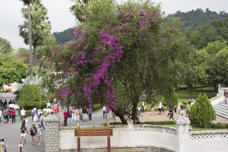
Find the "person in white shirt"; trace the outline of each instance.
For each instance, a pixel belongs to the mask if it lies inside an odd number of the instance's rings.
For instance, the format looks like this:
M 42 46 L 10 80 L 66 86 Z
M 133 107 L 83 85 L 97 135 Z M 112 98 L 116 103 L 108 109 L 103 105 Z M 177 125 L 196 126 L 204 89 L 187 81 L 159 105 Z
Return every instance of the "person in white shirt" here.
M 2 111 L 0 108 L 0 123 L 1 123 Z
M 26 113 L 23 107 L 20 112 L 21 120 L 22 121 L 25 116 Z
M 102 109 L 103 111 L 103 117 L 105 120 L 106 116 L 106 106 L 104 105 Z

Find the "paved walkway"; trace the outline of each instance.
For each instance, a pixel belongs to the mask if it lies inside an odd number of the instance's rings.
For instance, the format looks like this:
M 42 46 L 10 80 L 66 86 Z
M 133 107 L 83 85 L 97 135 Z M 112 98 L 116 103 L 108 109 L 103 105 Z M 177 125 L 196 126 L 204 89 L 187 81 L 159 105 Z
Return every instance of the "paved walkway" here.
M 98 126 L 107 121 L 104 119 L 103 120 L 103 115 L 102 110 L 97 110 L 99 111 L 94 112 L 92 116 L 92 121 L 81 121 L 80 124 L 82 126 Z M 75 126 L 77 125 L 76 121 L 73 121 L 70 117 L 68 120 L 68 126 Z M 60 115 L 61 126 L 63 126 L 63 115 L 62 113 L 58 115 Z
M 168 111 L 167 111 L 160 113 L 156 111 L 154 112 L 145 112 L 141 114 L 143 115 L 139 118 L 140 120 L 140 122 L 151 121 L 166 121 L 171 120 L 173 119 L 169 119 L 168 115 Z M 223 118 L 219 116 L 216 116 L 216 120 L 212 122 L 217 123 L 228 123 L 228 119 Z M 174 113 L 174 120 L 176 120 L 179 116 L 181 114 Z M 120 122 L 119 118 L 116 118 L 115 122 Z M 115 120 L 109 120 L 113 122 Z
M 0 138 L 4 138 L 6 142 L 7 146 L 7 152 L 19 152 L 19 148 L 18 145 L 20 142 L 20 132 L 21 122 L 19 121 L 13 124 L 12 123 L 4 124 L 1 121 L 0 126 Z M 42 141 L 42 146 L 34 145 L 31 144 L 31 139 L 30 135 L 27 135 L 27 141 L 26 145 L 23 146 L 23 152 L 44 152 L 44 144 Z M 31 127 L 32 123 L 31 124 L 31 119 L 29 119 L 28 128 L 29 129 Z

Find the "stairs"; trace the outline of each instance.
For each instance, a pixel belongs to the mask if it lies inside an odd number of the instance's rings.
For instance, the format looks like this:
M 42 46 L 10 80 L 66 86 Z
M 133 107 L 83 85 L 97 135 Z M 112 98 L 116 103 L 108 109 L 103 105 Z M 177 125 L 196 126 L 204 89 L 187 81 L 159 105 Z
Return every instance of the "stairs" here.
M 222 101 L 218 103 L 219 104 L 214 105 L 214 108 L 217 115 L 222 117 L 228 119 L 228 104 L 226 104 Z

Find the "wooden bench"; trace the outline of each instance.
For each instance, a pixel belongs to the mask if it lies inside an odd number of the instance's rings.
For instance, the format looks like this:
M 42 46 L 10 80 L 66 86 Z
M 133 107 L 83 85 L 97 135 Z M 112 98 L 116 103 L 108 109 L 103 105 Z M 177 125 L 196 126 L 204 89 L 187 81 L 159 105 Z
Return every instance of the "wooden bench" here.
M 76 128 L 75 132 L 75 136 L 77 136 L 77 148 L 78 152 L 80 152 L 80 137 L 83 136 L 107 136 L 107 142 L 108 148 L 108 152 L 111 152 L 111 145 L 110 136 L 114 135 L 113 134 L 112 128 Z

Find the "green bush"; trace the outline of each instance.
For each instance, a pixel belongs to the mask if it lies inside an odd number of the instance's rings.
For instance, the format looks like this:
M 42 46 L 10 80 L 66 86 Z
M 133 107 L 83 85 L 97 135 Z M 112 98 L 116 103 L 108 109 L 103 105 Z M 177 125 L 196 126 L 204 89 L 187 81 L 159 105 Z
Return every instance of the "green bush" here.
M 216 116 L 215 112 L 212 105 L 211 104 L 206 94 L 200 94 L 197 99 L 195 103 L 191 106 L 189 113 L 189 118 L 191 122 L 192 125 L 199 127 L 206 128 L 210 126 L 212 120 L 215 120 Z
M 37 86 L 29 84 L 27 85 L 25 85 L 21 90 L 19 94 L 18 101 L 19 102 L 17 102 L 20 107 L 24 107 L 26 109 L 32 109 L 34 107 L 38 108 L 42 108 L 44 106 L 45 102 L 42 101 L 42 97 L 40 89 Z
M 158 125 L 172 125 L 176 124 L 175 121 L 147 121 L 142 124 L 145 124 Z
M 94 104 L 93 106 L 93 110 L 96 111 L 102 108 L 102 105 L 100 104 Z
M 26 115 L 27 117 L 32 115 L 32 110 L 26 110 Z
M 210 128 L 221 129 L 228 129 L 228 124 L 216 123 L 218 124 L 212 123 L 210 126 Z

